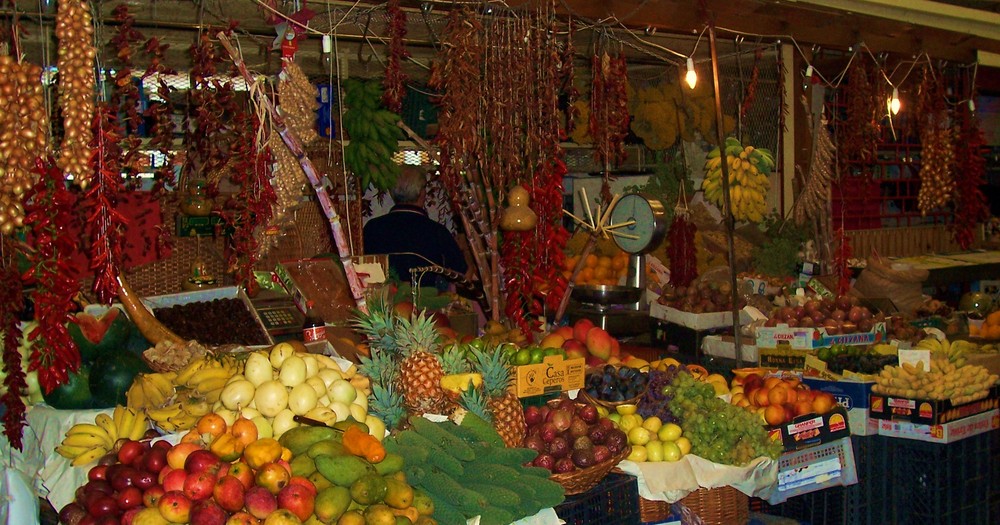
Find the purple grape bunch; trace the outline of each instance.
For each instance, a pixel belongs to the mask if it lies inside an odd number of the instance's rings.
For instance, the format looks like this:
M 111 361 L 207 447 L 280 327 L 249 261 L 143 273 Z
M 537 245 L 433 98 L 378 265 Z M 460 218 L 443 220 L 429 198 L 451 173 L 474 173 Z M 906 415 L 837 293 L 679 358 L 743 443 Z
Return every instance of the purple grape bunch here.
M 668 405 L 673 396 L 668 394 L 671 390 L 664 391 L 672 382 L 679 372 L 684 369 L 683 366 L 670 365 L 666 371 L 652 370 L 649 373 L 648 388 L 638 403 L 637 412 L 643 419 L 654 416 L 659 417 L 663 423 L 680 423 L 679 418 L 672 413 Z

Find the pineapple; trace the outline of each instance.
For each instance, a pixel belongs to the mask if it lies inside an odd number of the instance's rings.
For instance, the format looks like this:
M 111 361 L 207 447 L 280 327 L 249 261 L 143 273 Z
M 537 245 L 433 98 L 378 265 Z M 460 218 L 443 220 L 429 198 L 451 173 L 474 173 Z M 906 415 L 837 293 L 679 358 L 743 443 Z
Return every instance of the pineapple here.
M 390 431 L 398 429 L 406 419 L 407 415 L 402 398 L 395 390 L 392 384 L 385 385 L 374 384 L 369 401 L 369 409 L 370 413 L 382 421 Z
M 451 405 L 440 383 L 444 373 L 438 352 L 440 345 L 438 341 L 439 335 L 432 319 L 423 312 L 411 320 L 400 319 L 394 330 L 395 340 L 402 358 L 399 368 L 398 386 L 402 393 L 405 405 L 412 415 L 420 416 L 426 413 L 447 414 L 446 409 Z
M 492 415 L 492 420 L 494 427 L 508 447 L 516 447 L 520 446 L 525 436 L 526 428 L 521 402 L 516 395 L 510 388 L 512 379 L 512 371 L 507 354 L 501 347 L 497 346 L 480 351 L 474 351 L 474 358 L 478 371 L 483 377 L 484 394 L 487 408 Z
M 383 295 L 377 295 L 368 304 L 368 313 L 358 312 L 355 318 L 351 323 L 354 328 L 366 336 L 370 349 L 370 353 L 374 354 L 381 350 L 394 355 L 398 350 L 396 339 L 396 327 L 399 323 L 401 318 L 394 310 L 390 301 Z

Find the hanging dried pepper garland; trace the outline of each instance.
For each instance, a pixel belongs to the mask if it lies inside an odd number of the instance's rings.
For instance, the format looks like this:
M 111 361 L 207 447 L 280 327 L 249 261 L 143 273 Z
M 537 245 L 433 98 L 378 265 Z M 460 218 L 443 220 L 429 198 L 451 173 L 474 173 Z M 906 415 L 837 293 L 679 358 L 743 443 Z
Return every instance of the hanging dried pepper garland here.
M 837 292 L 838 296 L 847 294 L 851 287 L 851 278 L 852 272 L 850 266 L 850 260 L 853 256 L 853 251 L 850 244 L 850 240 L 843 228 L 839 228 L 835 233 L 836 241 L 836 247 L 833 255 L 833 271 L 837 278 Z
M 402 62 L 411 54 L 406 50 L 404 41 L 407 31 L 407 15 L 400 7 L 399 0 L 389 0 L 386 8 L 387 14 L 388 53 L 385 75 L 383 82 L 384 90 L 382 100 L 383 105 L 394 113 L 401 113 L 403 101 L 406 95 L 406 84 L 408 77 L 402 69 Z
M 122 170 L 121 128 L 116 117 L 117 108 L 107 103 L 100 103 L 93 123 L 95 138 L 92 145 L 96 158 L 96 168 L 91 185 L 86 193 L 87 206 L 90 211 L 87 216 L 90 238 L 90 268 L 96 272 L 92 288 L 100 302 L 110 304 L 118 295 L 118 277 L 122 267 L 122 250 L 127 219 L 117 211 L 119 199 L 124 190 L 121 174 Z
M 154 196 L 158 196 L 175 185 L 175 176 L 173 166 L 173 137 L 175 126 L 173 119 L 174 108 L 171 99 L 173 89 L 169 85 L 161 76 L 177 73 L 165 63 L 165 54 L 170 45 L 161 43 L 154 37 L 146 41 L 144 51 L 150 62 L 142 77 L 144 82 L 150 81 L 155 77 L 155 96 L 151 96 L 149 105 L 143 116 L 150 121 L 149 140 L 149 147 L 154 148 L 162 155 L 163 161 L 154 173 L 154 182 L 151 190 Z
M 669 259 L 670 283 L 674 288 L 686 287 L 698 277 L 695 237 L 697 230 L 696 224 L 689 218 L 686 203 L 683 209 L 678 209 L 675 213 L 668 231 L 667 242 L 667 250 Z
M 63 135 L 57 163 L 63 172 L 74 175 L 76 182 L 85 189 L 90 179 L 90 145 L 92 141 L 92 125 L 95 109 L 95 65 L 96 50 L 93 45 L 93 28 L 89 2 L 82 0 L 58 0 L 55 33 L 59 43 L 57 66 L 59 74 L 59 105 L 63 119 Z
M 222 59 L 210 37 L 213 31 L 205 31 L 189 49 L 192 57 L 191 88 L 188 92 L 188 111 L 185 117 L 185 135 L 186 153 L 183 171 L 185 177 L 202 178 L 208 182 L 206 189 L 208 196 L 213 196 L 228 164 L 233 140 L 229 123 L 225 117 L 234 115 L 241 110 L 235 102 L 235 93 L 231 82 L 217 78 L 218 66 Z
M 594 141 L 595 151 L 595 160 L 600 168 L 606 170 L 621 163 L 625 158 L 624 139 L 629 134 L 630 120 L 628 113 L 627 74 L 626 62 L 623 53 L 613 58 L 606 51 L 592 58 L 592 87 L 590 105 L 590 134 Z
M 68 380 L 68 375 L 79 368 L 81 360 L 78 348 L 66 329 L 73 307 L 73 299 L 79 291 L 79 283 L 71 278 L 70 257 L 76 248 L 77 239 L 69 232 L 76 216 L 76 198 L 65 186 L 63 173 L 52 158 L 37 163 L 36 172 L 40 177 L 38 183 L 29 191 L 26 224 L 31 228 L 34 250 L 30 257 L 31 267 L 24 276 L 25 282 L 36 284 L 33 299 L 37 327 L 28 334 L 28 340 L 33 342 L 29 370 L 37 371 L 40 386 L 46 394 Z
M 986 158 L 983 152 L 985 141 L 984 135 L 975 116 L 969 108 L 963 104 L 957 110 L 956 152 L 957 164 L 955 171 L 956 181 L 954 221 L 951 226 L 956 243 L 963 249 L 969 249 L 975 241 L 975 234 L 978 223 L 986 220 L 990 215 L 988 202 L 981 188 L 986 182 Z
M 751 76 L 745 90 L 744 97 L 740 106 L 740 114 L 741 118 L 746 118 L 753 103 L 756 97 L 756 91 L 759 83 L 760 63 L 763 57 L 763 48 L 758 48 L 754 54 L 754 60 L 751 72 Z
M 849 71 L 846 92 L 846 118 L 838 127 L 838 148 L 840 152 L 840 176 L 850 175 L 850 162 L 868 163 L 874 160 L 878 142 L 881 137 L 881 120 L 885 113 L 884 99 L 876 85 L 871 79 L 871 74 L 878 74 L 869 70 L 867 62 L 863 58 Z
M 920 180 L 917 203 L 920 211 L 924 215 L 947 206 L 952 202 L 955 186 L 953 171 L 955 159 L 954 138 L 947 106 L 943 76 L 929 65 L 924 68 L 924 74 L 919 91 L 919 98 L 917 110 L 920 121 L 918 130 L 921 142 L 921 152 L 919 176 Z
M 575 34 L 574 20 L 570 19 L 568 25 L 568 29 L 560 64 L 560 72 L 562 76 L 562 91 L 565 95 L 564 107 L 565 123 L 561 140 L 567 140 L 573 133 L 576 128 L 576 120 L 580 115 L 579 107 L 575 106 L 580 94 L 575 84 L 575 72 L 574 61 L 576 52 L 573 41 Z
M 129 12 L 128 4 L 122 3 L 113 10 L 112 15 L 118 26 L 117 31 L 110 41 L 110 45 L 115 52 L 118 63 L 112 78 L 113 88 L 110 99 L 111 106 L 123 115 L 120 127 L 124 127 L 124 133 L 119 133 L 122 146 L 121 166 L 127 168 L 131 167 L 141 144 L 139 130 L 142 123 L 142 115 L 140 111 L 140 97 L 139 86 L 133 77 L 133 57 L 139 45 L 144 39 L 143 35 L 134 27 L 135 19 Z M 141 181 L 137 176 L 127 178 L 129 189 L 139 189 Z
M 20 325 L 19 313 L 24 306 L 21 276 L 17 273 L 13 246 L 5 237 L 0 242 L 4 244 L 2 251 L 9 260 L 0 262 L 0 330 L 3 334 L 3 364 L 5 393 L 0 398 L 0 402 L 7 408 L 3 416 L 4 434 L 14 449 L 22 450 L 23 429 L 26 424 L 25 412 L 26 408 L 21 394 L 27 391 L 26 375 L 22 367 L 22 357 L 20 351 L 22 336 Z

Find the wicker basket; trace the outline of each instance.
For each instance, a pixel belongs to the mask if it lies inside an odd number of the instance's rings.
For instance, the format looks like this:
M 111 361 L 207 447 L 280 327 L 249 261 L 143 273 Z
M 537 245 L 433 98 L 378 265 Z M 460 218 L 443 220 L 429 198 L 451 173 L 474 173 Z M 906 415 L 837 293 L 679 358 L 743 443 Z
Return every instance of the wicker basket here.
M 627 446 L 617 454 L 602 462 L 586 468 L 575 470 L 571 472 L 558 474 L 554 474 L 549 478 L 563 486 L 566 495 L 574 495 L 584 493 L 595 487 L 618 463 L 626 458 L 631 452 L 631 447 Z
M 642 523 L 657 523 L 665 521 L 670 515 L 671 511 L 671 504 L 665 501 L 651 500 L 639 496 L 639 501 L 640 519 Z
M 647 393 L 645 388 L 635 397 L 616 402 L 603 400 L 599 399 L 588 394 L 585 388 L 579 390 L 578 396 L 588 403 L 598 406 L 601 406 L 613 412 L 618 406 L 630 404 L 638 405 L 639 401 Z M 587 369 L 585 377 L 595 373 L 603 373 L 603 367 L 593 367 Z M 617 365 L 612 365 L 616 370 L 621 367 Z
M 701 488 L 691 493 L 678 502 L 683 516 L 683 524 L 688 525 L 745 525 L 749 520 L 749 497 L 731 486 L 709 489 Z

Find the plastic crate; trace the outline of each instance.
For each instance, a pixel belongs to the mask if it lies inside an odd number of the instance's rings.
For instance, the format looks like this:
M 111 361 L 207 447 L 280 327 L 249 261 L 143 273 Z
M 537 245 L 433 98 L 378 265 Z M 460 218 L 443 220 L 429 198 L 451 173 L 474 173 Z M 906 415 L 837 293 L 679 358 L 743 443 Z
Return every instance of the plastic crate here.
M 991 490 L 989 498 L 990 510 L 990 516 L 993 522 L 1000 521 L 1000 431 L 994 431 L 989 433 L 991 450 L 990 454 L 991 482 Z
M 555 507 L 558 517 L 568 525 L 640 525 L 638 485 L 635 477 L 627 474 L 609 473 L 597 486 L 585 493 L 567 497 L 563 503 Z
M 887 438 L 874 436 L 853 436 L 851 439 L 857 473 L 858 483 L 846 486 L 836 486 L 796 496 L 778 505 L 772 505 L 758 498 L 751 501 L 751 510 L 793 519 L 812 525 L 878 525 L 890 522 L 890 505 L 888 490 L 887 467 L 888 455 L 886 446 Z
M 989 517 L 991 489 L 991 468 L 989 460 L 994 431 L 947 444 L 938 444 L 912 440 L 891 439 L 889 445 L 890 478 L 893 506 L 891 521 L 896 523 L 945 524 L 958 524 L 969 525 L 990 523 Z

